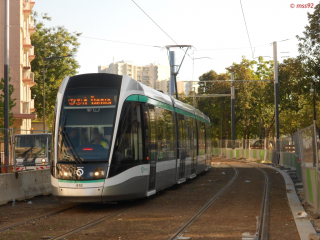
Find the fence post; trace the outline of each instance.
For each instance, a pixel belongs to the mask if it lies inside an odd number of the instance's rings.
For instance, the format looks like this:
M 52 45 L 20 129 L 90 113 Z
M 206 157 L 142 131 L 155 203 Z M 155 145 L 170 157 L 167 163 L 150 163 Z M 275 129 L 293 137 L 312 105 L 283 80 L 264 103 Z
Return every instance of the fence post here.
M 12 162 L 13 164 L 11 165 L 14 165 L 14 170 L 15 174 L 17 173 L 16 166 L 16 162 L 15 147 L 15 139 L 14 132 L 14 128 L 11 128 L 11 137 L 12 153 Z
M 318 174 L 318 161 L 319 163 L 318 157 L 317 140 L 317 129 L 316 122 L 314 119 L 313 124 L 313 140 L 314 149 L 313 147 L 314 152 L 313 157 L 314 162 L 313 164 L 315 168 L 316 166 L 316 177 Z M 315 180 L 316 190 L 316 199 L 315 208 L 318 213 L 319 209 L 319 187 L 318 178 L 317 176 Z

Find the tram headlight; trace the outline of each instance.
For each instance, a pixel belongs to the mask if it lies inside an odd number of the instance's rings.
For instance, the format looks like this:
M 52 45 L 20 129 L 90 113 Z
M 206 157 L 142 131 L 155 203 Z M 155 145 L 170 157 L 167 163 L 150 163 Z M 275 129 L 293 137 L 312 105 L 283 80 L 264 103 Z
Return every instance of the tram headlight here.
M 99 172 L 95 172 L 95 174 L 93 175 L 98 176 L 99 174 Z
M 64 176 L 68 176 L 68 173 L 66 172 L 64 172 Z
M 43 165 L 44 165 L 46 161 L 47 160 L 43 158 L 41 161 Z

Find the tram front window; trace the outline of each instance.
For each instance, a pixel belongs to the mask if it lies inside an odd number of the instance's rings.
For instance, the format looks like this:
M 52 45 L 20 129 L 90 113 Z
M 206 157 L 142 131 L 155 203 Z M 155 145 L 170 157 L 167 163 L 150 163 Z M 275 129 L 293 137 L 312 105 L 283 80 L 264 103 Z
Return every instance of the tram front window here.
M 15 137 L 16 147 L 15 145 L 15 150 L 16 158 L 43 158 L 47 157 L 46 152 L 47 140 L 48 136 L 46 135 L 33 135 L 30 134 L 26 135 L 20 135 Z
M 109 150 L 111 143 L 111 136 L 113 132 L 118 95 L 118 90 L 110 89 L 102 89 L 91 88 L 87 89 L 67 89 L 63 102 L 60 121 L 59 132 L 59 140 L 58 161 L 61 162 L 75 162 L 77 163 L 101 161 L 108 161 L 109 154 Z

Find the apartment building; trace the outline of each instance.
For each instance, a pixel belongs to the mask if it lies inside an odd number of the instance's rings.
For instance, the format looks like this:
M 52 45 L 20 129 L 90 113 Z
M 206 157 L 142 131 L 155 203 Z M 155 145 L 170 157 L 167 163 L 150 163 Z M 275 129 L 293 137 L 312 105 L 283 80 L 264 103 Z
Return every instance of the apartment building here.
M 187 95 L 189 95 L 190 91 L 193 91 L 193 87 L 195 87 L 195 91 L 197 94 L 198 90 L 198 85 L 196 82 L 186 81 L 179 81 L 179 79 L 177 79 L 177 82 L 178 94 L 182 94 L 183 93 Z M 169 79 L 165 79 L 167 80 L 157 81 L 156 85 L 156 89 L 161 91 L 167 94 L 169 93 Z
M 170 78 L 170 67 L 152 63 L 149 65 L 141 66 L 135 65 L 130 61 L 121 61 L 114 63 L 114 62 L 107 66 L 98 66 L 98 73 L 111 73 L 121 75 L 127 75 L 131 77 L 137 81 L 142 83 L 148 86 L 156 89 L 157 81 L 164 80 Z
M 13 127 L 20 129 L 31 130 L 31 120 L 36 118 L 34 104 L 31 94 L 31 89 L 35 84 L 34 79 L 34 75 L 31 70 L 31 62 L 35 57 L 34 52 L 34 48 L 31 43 L 30 36 L 35 32 L 34 22 L 30 15 L 35 2 L 32 0 L 9 0 L 9 21 L 10 26 L 9 35 L 10 39 L 9 46 L 9 64 L 11 83 L 15 89 L 11 97 L 16 99 L 16 106 L 12 109 L 15 120 Z M 4 1 L 0 1 L 0 32 L 4 33 Z M 0 74 L 0 78 L 4 78 L 4 51 L 0 51 Z M 4 49 L 4 35 L 0 33 L 0 49 Z M 22 131 L 22 133 L 31 133 L 26 131 Z

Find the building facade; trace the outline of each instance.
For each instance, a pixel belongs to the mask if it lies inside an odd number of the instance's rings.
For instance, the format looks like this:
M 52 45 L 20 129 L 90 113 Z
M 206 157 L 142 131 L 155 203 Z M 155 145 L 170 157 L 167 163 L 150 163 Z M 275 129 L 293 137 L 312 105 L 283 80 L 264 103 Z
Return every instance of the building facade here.
M 13 126 L 17 129 L 31 130 L 31 120 L 36 118 L 34 104 L 31 94 L 31 89 L 35 84 L 34 79 L 34 75 L 31 70 L 31 62 L 35 57 L 34 52 L 34 48 L 31 43 L 30 37 L 35 31 L 33 19 L 31 17 L 31 12 L 35 2 L 32 0 L 9 0 L 9 23 L 10 27 L 9 34 L 9 76 L 11 79 L 10 83 L 14 88 L 12 98 L 17 100 L 15 101 L 16 105 L 12 110 L 15 121 Z M 0 50 L 0 78 L 4 78 L 4 35 L 2 34 L 4 31 L 4 1 L 0 1 Z M 27 131 L 23 131 L 20 133 L 31 133 Z
M 135 65 L 130 61 L 121 61 L 114 63 L 114 62 L 107 66 L 98 66 L 98 73 L 111 73 L 121 75 L 127 75 L 131 77 L 137 81 L 155 89 L 157 89 L 157 81 L 166 80 L 170 78 L 170 66 L 165 66 L 153 63 L 149 65 L 141 66 Z

